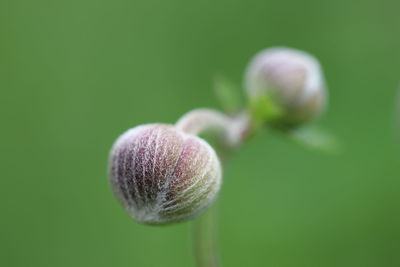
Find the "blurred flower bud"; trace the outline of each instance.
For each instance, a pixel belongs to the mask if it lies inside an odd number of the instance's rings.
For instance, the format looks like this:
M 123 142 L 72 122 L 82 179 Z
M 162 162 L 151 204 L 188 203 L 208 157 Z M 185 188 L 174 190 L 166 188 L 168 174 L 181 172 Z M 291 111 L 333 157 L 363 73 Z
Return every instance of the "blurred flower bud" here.
M 130 129 L 117 139 L 110 153 L 109 166 L 109 176 L 112 188 L 116 196 L 131 216 L 139 222 L 147 224 L 165 224 L 184 221 L 195 217 L 211 204 L 220 189 L 221 179 L 221 169 L 219 160 L 214 150 L 207 142 L 196 136 L 187 134 L 170 125 L 162 124 L 148 124 Z
M 277 123 L 288 125 L 294 125 L 312 120 L 320 114 L 325 106 L 326 98 L 325 84 L 322 72 L 318 61 L 312 56 L 304 52 L 298 50 L 287 48 L 271 48 L 260 52 L 252 59 L 247 69 L 245 76 L 245 84 L 247 92 L 253 105 L 265 105 L 270 102 L 279 112 L 279 115 L 274 118 Z

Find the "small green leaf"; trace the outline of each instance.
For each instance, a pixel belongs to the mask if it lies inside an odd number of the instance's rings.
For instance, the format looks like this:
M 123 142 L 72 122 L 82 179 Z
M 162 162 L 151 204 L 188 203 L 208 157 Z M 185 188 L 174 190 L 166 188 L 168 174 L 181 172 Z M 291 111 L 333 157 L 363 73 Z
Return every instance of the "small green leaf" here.
M 262 96 L 258 96 L 257 98 L 250 100 L 250 103 L 251 109 L 253 113 L 256 117 L 260 117 L 263 121 L 270 121 L 283 115 L 283 111 L 281 107 L 278 106 L 273 103 L 268 95 L 264 95 Z
M 316 150 L 327 153 L 334 154 L 339 153 L 342 149 L 338 141 L 335 137 L 324 131 L 315 127 L 311 126 L 307 126 L 295 129 L 286 131 L 285 132 L 290 139 L 296 143 L 301 145 L 307 148 Z
M 267 124 L 273 121 L 278 118 L 283 116 L 283 112 L 282 108 L 274 104 L 267 95 L 263 95 L 265 96 L 260 96 L 256 98 L 250 99 L 249 103 L 250 107 L 253 127 L 253 131 L 258 131 L 258 129 L 262 128 Z
M 234 113 L 239 111 L 242 107 L 242 99 L 239 88 L 225 77 L 221 75 L 217 75 L 214 80 L 214 88 L 216 96 L 219 101 L 221 105 L 223 110 L 228 113 Z

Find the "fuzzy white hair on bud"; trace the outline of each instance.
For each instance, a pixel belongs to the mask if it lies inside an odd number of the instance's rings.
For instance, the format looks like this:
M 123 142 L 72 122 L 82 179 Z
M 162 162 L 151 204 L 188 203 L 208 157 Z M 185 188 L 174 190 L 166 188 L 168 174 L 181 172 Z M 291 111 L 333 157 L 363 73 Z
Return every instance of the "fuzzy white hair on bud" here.
M 117 198 L 132 217 L 140 223 L 159 225 L 185 221 L 196 217 L 212 203 L 216 197 L 221 185 L 221 169 L 220 162 L 213 148 L 201 138 L 184 132 L 171 125 L 161 124 L 147 124 L 130 129 L 118 138 L 111 150 L 109 161 L 109 177 L 112 189 Z
M 326 87 L 322 71 L 319 63 L 317 59 L 308 53 L 294 49 L 281 47 L 265 49 L 258 53 L 249 63 L 245 76 L 245 87 L 250 100 L 256 100 L 262 97 L 268 97 L 272 103 L 281 109 L 283 113 L 283 120 L 289 123 L 297 124 L 311 120 L 318 116 L 323 110 L 326 104 Z

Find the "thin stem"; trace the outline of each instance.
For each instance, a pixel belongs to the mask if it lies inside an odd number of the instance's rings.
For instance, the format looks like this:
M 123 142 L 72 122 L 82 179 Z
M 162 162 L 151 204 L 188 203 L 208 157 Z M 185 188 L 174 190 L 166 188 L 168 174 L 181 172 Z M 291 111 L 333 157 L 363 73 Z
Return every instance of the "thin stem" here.
M 196 266 L 201 267 L 219 267 L 219 262 L 218 253 L 216 237 L 216 207 L 214 206 L 209 208 L 206 213 L 201 216 L 194 221 L 192 226 L 193 244 L 196 263 Z
M 237 146 L 246 136 L 249 130 L 250 120 L 247 112 L 243 112 L 235 116 L 231 117 L 212 109 L 197 109 L 189 112 L 182 116 L 175 126 L 179 129 L 189 134 L 197 135 L 206 132 L 214 132 L 221 136 L 225 144 L 232 147 Z

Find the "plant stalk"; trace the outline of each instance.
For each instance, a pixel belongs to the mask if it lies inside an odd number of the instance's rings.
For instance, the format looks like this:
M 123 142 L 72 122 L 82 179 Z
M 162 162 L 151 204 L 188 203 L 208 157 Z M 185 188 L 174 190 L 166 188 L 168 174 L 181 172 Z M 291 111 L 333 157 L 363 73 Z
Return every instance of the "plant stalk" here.
M 249 113 L 244 111 L 236 116 L 228 116 L 221 112 L 211 109 L 195 109 L 183 115 L 175 125 L 176 128 L 188 134 L 197 135 L 207 133 L 214 133 L 221 141 L 225 146 L 233 148 L 239 145 L 248 135 L 250 127 L 250 120 Z
M 195 220 L 192 224 L 192 235 L 196 266 L 199 267 L 218 267 L 219 263 L 217 243 L 216 214 L 217 214 L 215 205 L 213 205 L 201 216 Z

